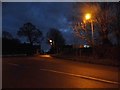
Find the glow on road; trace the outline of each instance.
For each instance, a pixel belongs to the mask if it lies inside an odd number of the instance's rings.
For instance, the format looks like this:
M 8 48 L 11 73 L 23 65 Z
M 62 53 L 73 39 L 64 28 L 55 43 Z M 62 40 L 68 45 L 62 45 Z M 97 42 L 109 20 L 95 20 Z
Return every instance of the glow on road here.
M 51 58 L 51 56 L 49 55 L 40 55 L 40 57 L 46 57 Z

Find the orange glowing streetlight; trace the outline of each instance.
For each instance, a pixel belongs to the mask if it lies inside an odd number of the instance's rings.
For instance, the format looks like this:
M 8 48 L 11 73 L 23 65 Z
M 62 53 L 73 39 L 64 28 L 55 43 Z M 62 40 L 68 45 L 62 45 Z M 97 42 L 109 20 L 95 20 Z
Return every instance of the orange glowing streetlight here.
M 91 19 L 91 15 L 92 14 L 88 13 L 86 14 L 85 15 L 85 19 L 87 20 Z

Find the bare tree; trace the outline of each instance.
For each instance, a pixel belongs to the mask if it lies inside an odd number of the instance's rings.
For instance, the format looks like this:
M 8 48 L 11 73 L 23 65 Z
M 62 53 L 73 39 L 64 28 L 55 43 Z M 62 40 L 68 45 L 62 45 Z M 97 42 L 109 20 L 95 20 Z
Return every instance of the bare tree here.
M 111 13 L 113 13 L 114 12 L 113 7 L 113 3 L 103 2 L 105 3 L 99 3 L 100 9 L 97 15 L 96 14 L 96 19 L 100 29 L 99 28 L 99 32 L 98 30 L 100 39 L 101 40 L 103 45 L 110 45 L 111 43 L 109 37 L 108 39 L 108 35 L 109 35 L 111 31 L 111 27 L 109 26 L 113 23 L 111 22 L 114 22 L 115 18 L 115 15 Z
M 94 36 L 94 39 L 99 39 L 99 42 L 103 44 L 104 45 L 111 45 L 111 40 L 110 42 L 109 34 L 114 34 L 110 31 L 112 31 L 114 26 L 110 25 L 114 22 L 115 22 L 116 17 L 114 13 L 115 13 L 114 6 L 115 3 L 103 2 L 105 3 L 75 3 L 73 8 L 73 16 L 71 22 L 72 22 L 71 25 L 73 29 L 75 32 L 76 36 L 80 37 L 80 39 L 82 39 L 89 43 L 90 45 L 91 43 L 90 22 L 85 23 L 84 18 L 85 13 L 91 13 L 92 17 L 91 18 L 92 22 L 93 20 L 94 26 L 93 28 L 95 29 L 94 32 L 94 33 L 98 33 L 99 34 L 98 36 Z
M 74 31 L 75 35 L 81 39 L 82 40 L 83 40 L 89 44 L 92 44 L 91 29 L 91 24 L 90 23 L 92 22 L 88 21 L 86 22 L 84 17 L 85 13 L 88 13 L 88 11 L 93 11 L 94 9 L 94 12 L 89 12 L 91 13 L 95 13 L 96 12 L 96 8 L 91 7 L 91 3 L 86 3 L 88 4 L 84 3 L 74 3 L 73 6 L 73 10 L 72 15 L 71 19 L 72 17 L 71 21 L 71 25 L 70 25 Z M 93 17 L 92 19 L 94 19 Z
M 29 23 L 25 23 L 20 29 L 17 33 L 19 36 L 23 36 L 27 38 L 27 39 L 30 43 L 32 45 L 35 43 L 40 43 L 40 40 L 42 36 L 42 32 L 33 25 L 32 23 L 28 22 Z

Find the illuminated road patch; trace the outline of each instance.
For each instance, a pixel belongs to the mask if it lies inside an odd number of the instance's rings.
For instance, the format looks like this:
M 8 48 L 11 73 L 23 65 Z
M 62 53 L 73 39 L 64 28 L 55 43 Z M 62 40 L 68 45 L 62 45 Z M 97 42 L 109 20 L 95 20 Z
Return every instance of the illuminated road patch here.
M 40 57 L 44 57 L 51 58 L 51 56 L 49 55 L 40 55 Z

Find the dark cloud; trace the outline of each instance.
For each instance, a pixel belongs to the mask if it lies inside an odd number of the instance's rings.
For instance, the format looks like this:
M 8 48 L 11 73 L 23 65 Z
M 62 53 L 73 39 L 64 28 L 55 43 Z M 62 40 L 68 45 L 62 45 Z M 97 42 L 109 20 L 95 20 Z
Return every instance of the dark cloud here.
M 71 43 L 70 40 L 71 38 L 72 40 L 72 33 L 70 28 L 69 30 L 69 27 L 68 22 L 69 24 L 68 17 L 70 16 L 72 7 L 72 3 L 68 2 L 69 3 L 62 2 L 64 3 L 55 3 L 51 2 L 46 3 L 40 2 L 22 2 L 5 2 L 3 3 L 2 4 L 2 14 L 3 18 L 2 21 L 3 26 L 3 30 L 10 31 L 8 32 L 12 33 L 15 37 L 17 32 L 22 25 L 27 22 L 32 22 L 37 27 L 45 34 L 49 29 L 50 28 L 58 28 L 60 30 L 67 41 L 67 43 Z
M 67 15 L 68 17 L 71 9 L 71 5 L 72 7 L 71 3 L 41 3 L 43 2 L 35 3 L 14 3 L 10 2 L 12 3 L 3 3 L 3 28 L 9 25 L 11 27 L 9 28 L 14 27 L 15 27 L 20 25 L 28 21 L 29 21 L 33 22 L 36 26 L 41 27 L 49 28 L 52 27 L 62 28 L 66 28 L 68 23 L 67 20 Z

